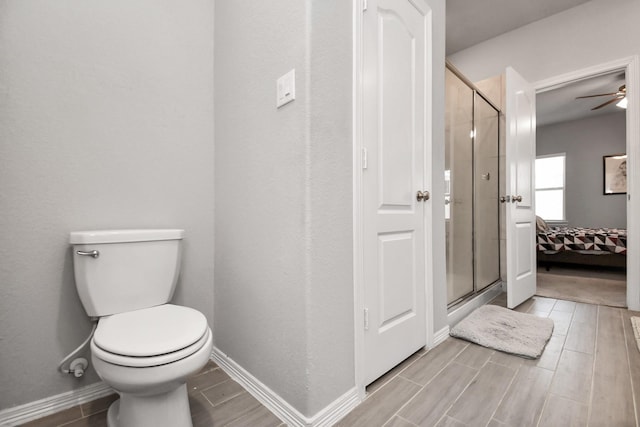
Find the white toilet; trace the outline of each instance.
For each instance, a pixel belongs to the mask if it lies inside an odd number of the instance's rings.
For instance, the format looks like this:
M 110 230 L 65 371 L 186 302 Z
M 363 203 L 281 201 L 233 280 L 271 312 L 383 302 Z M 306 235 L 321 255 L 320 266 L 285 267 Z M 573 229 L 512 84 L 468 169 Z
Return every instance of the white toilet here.
M 91 343 L 91 357 L 95 370 L 103 380 L 120 394 L 120 399 L 114 402 L 108 410 L 108 427 L 173 427 L 192 426 L 186 384 L 187 377 L 201 369 L 208 362 L 212 347 L 212 333 L 203 314 L 194 309 L 168 304 L 173 295 L 180 269 L 181 247 L 184 231 L 176 229 L 157 230 L 118 230 L 74 232 L 70 233 L 70 242 L 73 246 L 74 267 L 76 284 L 81 301 L 88 315 L 100 318 Z

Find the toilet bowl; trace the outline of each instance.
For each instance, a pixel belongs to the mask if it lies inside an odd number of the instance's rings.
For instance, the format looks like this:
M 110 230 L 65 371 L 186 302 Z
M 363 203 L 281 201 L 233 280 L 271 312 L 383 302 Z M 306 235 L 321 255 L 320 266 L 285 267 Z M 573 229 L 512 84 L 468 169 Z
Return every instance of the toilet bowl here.
M 201 369 L 210 358 L 213 342 L 212 333 L 204 315 L 192 308 L 169 304 L 177 282 L 183 230 L 116 230 L 71 233 L 70 241 L 74 248 L 74 271 L 79 295 L 88 315 L 99 318 L 91 343 L 91 358 L 94 369 L 103 381 L 121 395 L 109 408 L 107 422 L 109 427 L 192 427 L 186 384 L 187 378 Z
M 186 384 L 187 378 L 205 365 L 211 354 L 212 344 L 212 334 L 203 315 L 197 311 L 186 307 L 167 304 L 159 306 L 101 318 L 91 343 L 91 357 L 95 370 L 104 382 L 119 392 L 121 398 L 109 408 L 108 423 L 109 427 L 191 426 Z

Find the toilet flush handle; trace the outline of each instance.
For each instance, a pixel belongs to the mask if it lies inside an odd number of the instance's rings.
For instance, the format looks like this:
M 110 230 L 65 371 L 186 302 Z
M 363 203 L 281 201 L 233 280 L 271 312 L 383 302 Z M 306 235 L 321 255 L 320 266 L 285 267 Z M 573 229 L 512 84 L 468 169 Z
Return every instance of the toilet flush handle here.
M 99 251 L 97 250 L 94 250 L 90 251 L 76 251 L 76 254 L 80 256 L 90 256 L 94 258 L 98 258 L 99 256 Z

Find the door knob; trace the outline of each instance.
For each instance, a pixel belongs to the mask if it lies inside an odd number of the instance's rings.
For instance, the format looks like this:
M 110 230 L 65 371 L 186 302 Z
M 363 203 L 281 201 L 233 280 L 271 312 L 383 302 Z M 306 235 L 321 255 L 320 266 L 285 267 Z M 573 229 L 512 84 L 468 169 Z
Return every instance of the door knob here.
M 416 198 L 418 202 L 423 202 L 429 200 L 430 196 L 430 192 L 425 190 L 424 192 L 422 191 L 418 191 L 417 194 Z
M 521 195 L 517 195 L 519 196 L 514 196 L 512 197 L 512 201 L 513 203 L 518 202 L 522 202 L 523 199 Z

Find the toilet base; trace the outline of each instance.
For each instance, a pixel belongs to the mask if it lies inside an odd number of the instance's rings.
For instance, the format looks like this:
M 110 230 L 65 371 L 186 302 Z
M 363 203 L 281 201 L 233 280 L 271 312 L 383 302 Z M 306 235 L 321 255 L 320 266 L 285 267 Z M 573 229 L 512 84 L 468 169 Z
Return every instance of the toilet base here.
M 150 396 L 138 396 L 130 394 L 122 393 L 119 399 L 111 404 L 108 411 L 107 422 L 107 427 L 193 427 L 192 423 L 186 384 L 182 384 L 178 388 L 162 394 Z
M 115 400 L 117 401 L 112 402 L 108 409 L 107 416 L 107 427 L 119 427 L 118 420 L 119 407 L 120 403 L 120 399 Z

